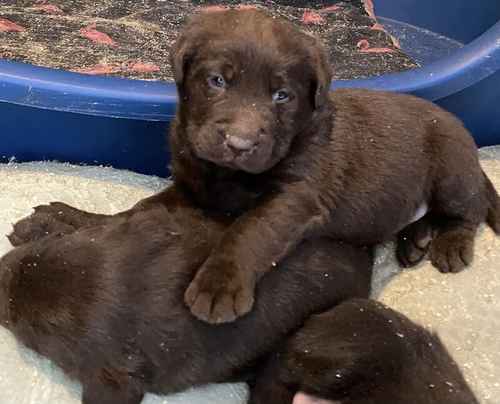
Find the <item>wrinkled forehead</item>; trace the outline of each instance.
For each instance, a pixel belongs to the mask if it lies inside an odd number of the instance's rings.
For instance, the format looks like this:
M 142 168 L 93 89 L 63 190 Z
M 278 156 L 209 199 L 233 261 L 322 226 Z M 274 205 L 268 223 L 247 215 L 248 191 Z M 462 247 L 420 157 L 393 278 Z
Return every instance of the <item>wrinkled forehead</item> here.
M 256 12 L 216 13 L 200 20 L 198 28 L 198 51 L 195 58 L 198 63 L 208 68 L 219 69 L 224 67 L 262 74 L 287 75 L 292 75 L 298 70 L 303 70 L 309 61 L 307 55 L 308 55 L 306 35 L 299 32 L 286 23 L 280 22 Z
M 294 70 L 300 69 L 303 65 L 305 61 L 299 54 L 287 52 L 275 46 L 266 46 L 250 41 L 238 41 L 222 39 L 220 40 L 210 41 L 208 45 L 195 57 L 195 64 L 208 69 L 212 68 L 218 71 L 222 68 L 251 72 L 258 74 L 271 74 L 279 76 L 284 76 L 293 74 Z

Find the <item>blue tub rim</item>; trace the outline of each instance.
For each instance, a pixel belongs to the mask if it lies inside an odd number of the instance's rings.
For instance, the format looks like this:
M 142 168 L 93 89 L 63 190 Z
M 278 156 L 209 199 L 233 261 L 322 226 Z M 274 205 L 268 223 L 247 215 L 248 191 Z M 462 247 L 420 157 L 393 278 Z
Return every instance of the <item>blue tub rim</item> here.
M 0 102 L 65 112 L 89 115 L 151 121 L 170 121 L 175 114 L 177 95 L 174 83 L 154 81 L 134 80 L 113 77 L 93 76 L 42 67 L 0 59 Z M 399 73 L 388 74 L 366 79 L 348 80 L 337 80 L 332 83 L 332 88 L 369 88 L 378 90 L 410 93 L 433 101 L 446 97 L 478 82 L 500 70 L 500 20 L 476 39 L 445 58 L 423 67 Z

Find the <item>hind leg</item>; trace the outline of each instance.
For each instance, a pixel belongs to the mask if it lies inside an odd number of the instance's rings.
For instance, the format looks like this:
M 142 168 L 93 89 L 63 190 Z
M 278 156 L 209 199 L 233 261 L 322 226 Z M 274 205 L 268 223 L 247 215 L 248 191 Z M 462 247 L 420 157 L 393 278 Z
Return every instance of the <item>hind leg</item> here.
M 38 240 L 50 234 L 57 234 L 64 235 L 72 233 L 78 229 L 85 227 L 101 225 L 107 221 L 114 217 L 126 217 L 134 214 L 134 212 L 147 209 L 153 206 L 160 204 L 173 207 L 180 203 L 185 203 L 183 195 L 177 192 L 176 188 L 172 186 L 159 193 L 140 201 L 130 209 L 114 215 L 97 214 L 84 211 L 78 209 L 61 202 L 53 202 L 46 205 L 40 205 L 34 208 L 34 213 L 14 224 L 12 232 L 8 236 L 10 242 L 15 246 Z
M 443 273 L 451 272 L 456 273 L 461 271 L 472 262 L 474 251 L 474 240 L 479 224 L 458 219 L 444 219 L 438 230 L 437 236 L 433 241 L 430 248 L 430 255 L 431 263 Z
M 419 263 L 426 255 L 430 247 L 433 236 L 433 228 L 430 213 L 406 227 L 399 233 L 397 237 L 396 256 L 400 264 L 404 267 L 411 267 Z
M 61 202 L 54 202 L 47 205 L 41 205 L 34 208 L 34 212 L 30 215 L 22 219 L 13 225 L 13 231 L 7 236 L 12 245 L 17 246 L 30 242 L 38 240 L 48 235 L 58 234 L 62 236 L 73 232 L 82 227 L 101 224 L 109 216 L 96 214 L 85 212 Z
M 440 181 L 437 186 L 434 194 L 431 208 L 434 212 L 435 220 L 436 235 L 430 247 L 430 257 L 432 264 L 442 272 L 459 272 L 472 262 L 474 249 L 474 240 L 479 224 L 486 220 L 488 209 L 488 202 L 486 197 L 483 177 L 481 172 L 476 176 L 466 174 L 451 176 Z

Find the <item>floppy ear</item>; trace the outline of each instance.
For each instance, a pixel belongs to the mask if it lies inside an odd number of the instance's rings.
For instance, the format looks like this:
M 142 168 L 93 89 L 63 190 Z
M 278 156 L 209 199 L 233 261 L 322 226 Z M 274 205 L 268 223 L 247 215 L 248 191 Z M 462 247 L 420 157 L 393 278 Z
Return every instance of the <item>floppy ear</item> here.
M 170 54 L 170 62 L 173 72 L 175 82 L 179 91 L 181 91 L 183 88 L 184 79 L 188 68 L 189 62 L 193 56 L 194 52 L 194 47 L 192 41 L 190 37 L 189 32 L 184 32 L 186 33 L 182 33 L 173 47 Z
M 200 41 L 203 37 L 203 28 L 205 25 L 202 19 L 204 18 L 203 14 L 194 14 L 186 22 L 170 53 L 170 62 L 177 88 L 179 92 L 183 91 L 184 82 L 190 63 L 194 57 Z
M 311 56 L 311 62 L 314 76 L 312 90 L 314 93 L 312 94 L 314 101 L 314 106 L 316 110 L 321 109 L 327 101 L 332 79 L 332 70 L 328 56 L 324 47 L 317 38 L 311 38 L 311 42 L 309 48 Z

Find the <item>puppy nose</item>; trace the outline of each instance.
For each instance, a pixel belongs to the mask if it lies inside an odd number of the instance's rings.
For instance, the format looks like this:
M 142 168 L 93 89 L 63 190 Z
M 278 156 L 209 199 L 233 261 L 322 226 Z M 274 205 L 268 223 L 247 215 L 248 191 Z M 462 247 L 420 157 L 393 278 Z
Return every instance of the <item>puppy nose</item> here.
M 243 152 L 248 151 L 255 147 L 258 143 L 258 139 L 249 139 L 243 138 L 236 136 L 229 136 L 227 139 L 227 145 L 232 149 L 239 152 Z

